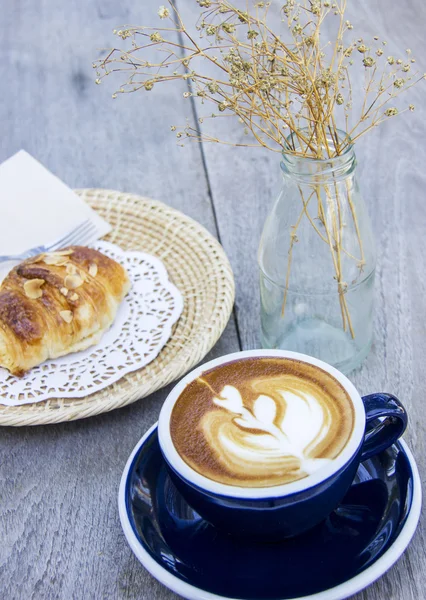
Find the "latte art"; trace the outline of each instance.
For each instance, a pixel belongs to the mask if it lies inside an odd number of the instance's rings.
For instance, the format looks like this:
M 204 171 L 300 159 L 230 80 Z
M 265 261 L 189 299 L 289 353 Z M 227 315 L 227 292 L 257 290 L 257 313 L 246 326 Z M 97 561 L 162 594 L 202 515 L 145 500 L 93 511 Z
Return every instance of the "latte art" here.
M 276 469 L 277 464 L 285 460 L 292 463 L 303 473 L 312 474 L 331 460 L 326 458 L 309 458 L 309 448 L 315 448 L 329 433 L 331 423 L 328 408 L 322 406 L 315 397 L 291 391 L 278 390 L 286 407 L 284 417 L 281 422 L 277 422 L 278 409 L 274 399 L 266 395 L 260 395 L 254 402 L 252 411 L 245 407 L 240 393 L 234 386 L 226 386 L 221 393 L 221 398 L 214 398 L 213 403 L 236 416 L 230 422 L 226 414 L 216 411 L 207 414 L 203 419 L 201 426 L 205 435 L 221 462 L 229 469 L 243 476 L 251 472 L 254 476 L 258 472 L 260 463 L 265 472 Z
M 353 407 L 345 391 L 331 375 L 312 365 L 286 359 L 260 358 L 239 361 L 218 367 L 189 384 L 178 400 L 173 410 L 171 422 L 171 434 L 174 445 L 185 462 L 199 473 L 216 481 L 230 485 L 263 487 L 277 485 L 297 480 L 312 474 L 338 456 L 348 441 L 353 427 Z

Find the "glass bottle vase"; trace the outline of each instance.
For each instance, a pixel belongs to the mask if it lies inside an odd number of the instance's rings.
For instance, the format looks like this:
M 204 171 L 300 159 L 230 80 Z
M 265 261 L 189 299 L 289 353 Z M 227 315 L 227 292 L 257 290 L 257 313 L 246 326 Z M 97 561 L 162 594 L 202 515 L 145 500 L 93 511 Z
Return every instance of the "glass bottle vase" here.
M 346 373 L 358 366 L 367 355 L 371 346 L 373 330 L 373 307 L 376 254 L 370 219 L 358 187 L 356 173 L 356 160 L 353 146 L 349 146 L 341 155 L 330 159 L 316 159 L 297 156 L 284 152 L 282 161 L 283 183 L 280 193 L 265 224 L 258 253 L 260 275 L 262 347 L 297 351 L 319 358 Z

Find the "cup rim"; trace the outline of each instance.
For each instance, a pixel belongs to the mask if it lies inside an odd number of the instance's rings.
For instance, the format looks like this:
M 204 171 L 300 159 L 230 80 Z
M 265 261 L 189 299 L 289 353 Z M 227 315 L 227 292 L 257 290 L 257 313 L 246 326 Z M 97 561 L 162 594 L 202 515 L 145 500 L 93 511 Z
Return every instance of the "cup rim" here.
M 283 497 L 310 489 L 325 481 L 337 473 L 350 462 L 359 449 L 365 432 L 366 418 L 364 404 L 358 391 L 345 375 L 332 366 L 316 358 L 303 354 L 290 351 L 266 349 L 264 350 L 249 350 L 232 353 L 219 357 L 201 365 L 186 375 L 169 393 L 161 409 L 158 424 L 159 444 L 164 457 L 176 474 L 189 483 L 204 491 L 231 498 L 260 499 Z M 171 438 L 170 429 L 170 421 L 173 408 L 177 400 L 185 387 L 204 372 L 218 366 L 237 360 L 252 357 L 266 357 L 292 359 L 307 363 L 322 369 L 334 377 L 344 388 L 349 395 L 354 407 L 355 420 L 352 434 L 346 446 L 334 460 L 311 475 L 296 481 L 279 485 L 266 487 L 244 487 L 219 483 L 199 473 L 190 467 L 180 456 L 175 448 Z

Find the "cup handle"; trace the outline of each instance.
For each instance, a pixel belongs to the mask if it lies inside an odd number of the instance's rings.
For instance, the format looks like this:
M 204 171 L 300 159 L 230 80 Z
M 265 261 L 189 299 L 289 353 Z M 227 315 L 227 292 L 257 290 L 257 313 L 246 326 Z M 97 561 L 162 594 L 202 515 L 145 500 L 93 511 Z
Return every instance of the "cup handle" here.
M 386 449 L 398 440 L 402 435 L 407 427 L 408 419 L 406 411 L 400 401 L 394 395 L 383 393 L 377 393 L 362 397 L 366 414 L 366 432 L 364 441 L 361 452 L 361 462 L 368 459 Z M 374 422 L 379 419 L 381 421 Z

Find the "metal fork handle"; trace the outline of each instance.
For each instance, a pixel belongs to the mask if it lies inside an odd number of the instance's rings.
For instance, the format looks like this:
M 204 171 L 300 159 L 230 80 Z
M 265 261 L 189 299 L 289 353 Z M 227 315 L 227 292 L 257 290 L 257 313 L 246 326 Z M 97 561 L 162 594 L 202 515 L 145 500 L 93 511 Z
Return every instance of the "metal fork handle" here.
M 40 246 L 30 249 L 19 255 L 8 255 L 0 256 L 0 263 L 8 261 L 21 261 L 47 251 L 54 251 L 65 246 L 86 242 L 91 239 L 96 231 L 96 225 L 89 219 L 82 223 L 72 231 L 68 233 L 60 239 L 47 246 Z
M 21 254 L 17 255 L 6 255 L 0 256 L 0 262 L 15 261 L 21 261 L 37 255 L 41 253 L 43 251 L 43 247 L 37 247 L 29 250 Z

